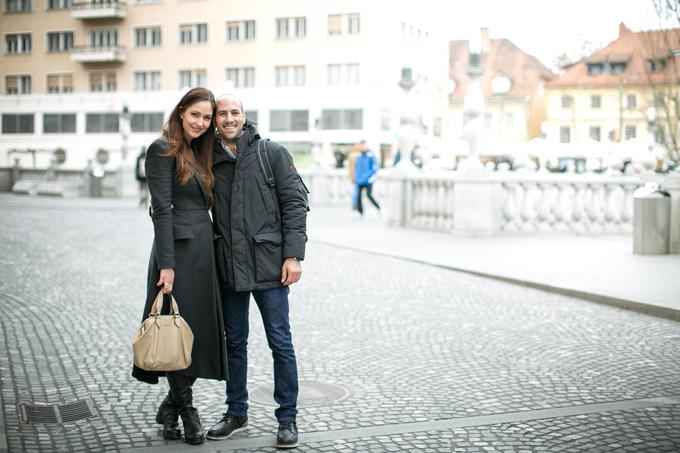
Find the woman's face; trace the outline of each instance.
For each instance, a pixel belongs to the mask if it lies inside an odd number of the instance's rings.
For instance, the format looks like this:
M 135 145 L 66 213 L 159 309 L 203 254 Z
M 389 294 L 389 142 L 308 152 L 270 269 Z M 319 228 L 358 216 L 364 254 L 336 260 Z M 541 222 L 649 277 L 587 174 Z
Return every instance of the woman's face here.
M 180 115 L 184 136 L 188 143 L 203 134 L 211 126 L 212 114 L 212 104 L 207 100 L 198 101 L 190 105 L 183 110 Z

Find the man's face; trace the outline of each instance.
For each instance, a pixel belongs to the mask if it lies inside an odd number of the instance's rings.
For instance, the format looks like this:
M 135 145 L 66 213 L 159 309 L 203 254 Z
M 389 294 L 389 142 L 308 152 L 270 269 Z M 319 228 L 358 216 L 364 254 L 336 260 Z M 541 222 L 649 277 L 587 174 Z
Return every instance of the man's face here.
M 234 141 L 237 137 L 241 135 L 245 121 L 245 115 L 242 110 L 241 103 L 235 98 L 227 96 L 217 100 L 216 125 L 219 131 L 221 137 L 227 141 Z

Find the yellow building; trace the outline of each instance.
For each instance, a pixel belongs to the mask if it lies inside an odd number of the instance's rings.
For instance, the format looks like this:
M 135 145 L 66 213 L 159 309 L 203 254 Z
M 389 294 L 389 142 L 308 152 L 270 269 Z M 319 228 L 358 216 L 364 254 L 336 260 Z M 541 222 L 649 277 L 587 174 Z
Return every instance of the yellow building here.
M 546 85 L 547 110 L 547 120 L 543 127 L 552 157 L 581 159 L 604 158 L 611 154 L 624 159 L 643 154 L 654 142 L 662 144 L 670 150 L 672 156 L 677 146 L 678 117 L 675 112 L 678 105 L 678 91 L 677 86 L 680 49 L 680 29 L 639 32 L 633 32 L 622 23 L 619 28 L 619 36 L 616 40 L 589 56 L 567 68 L 564 74 Z

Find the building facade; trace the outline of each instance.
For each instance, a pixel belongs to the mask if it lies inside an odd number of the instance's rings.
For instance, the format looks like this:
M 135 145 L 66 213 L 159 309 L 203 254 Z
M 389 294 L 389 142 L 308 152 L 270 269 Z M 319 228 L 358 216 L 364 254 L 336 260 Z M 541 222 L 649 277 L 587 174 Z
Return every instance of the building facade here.
M 547 119 L 544 130 L 554 157 L 564 159 L 602 159 L 612 155 L 624 160 L 645 153 L 657 143 L 673 155 L 678 147 L 678 93 L 680 42 L 680 29 L 639 32 L 633 32 L 622 23 L 619 27 L 619 36 L 616 40 L 589 56 L 568 67 L 564 73 L 546 86 L 547 108 Z
M 416 113 L 422 118 L 422 141 L 433 147 L 442 145 L 447 113 L 447 67 L 446 42 L 417 13 L 397 6 L 386 12 L 381 5 L 353 0 L 338 2 L 255 0 L 240 2 L 232 0 L 132 0 L 127 3 L 108 0 L 91 0 L 80 4 L 70 0 L 3 0 L 2 29 L 3 51 L 0 57 L 0 114 L 0 166 L 12 166 L 17 158 L 21 165 L 44 167 L 54 161 L 65 168 L 83 168 L 90 160 L 108 168 L 117 168 L 124 155 L 129 160 L 158 136 L 167 114 L 185 90 L 194 86 L 207 86 L 217 95 L 229 92 L 242 97 L 249 118 L 257 123 L 262 134 L 286 145 L 292 151 L 333 159 L 333 152 L 343 154 L 363 138 L 385 157 L 391 155 L 402 115 Z M 410 68 L 416 83 L 407 99 L 398 84 L 404 67 Z
M 479 62 L 481 73 L 479 81 L 484 103 L 484 134 L 483 141 L 480 145 L 480 156 L 482 160 L 493 159 L 512 158 L 513 152 L 532 138 L 540 137 L 540 123 L 545 120 L 544 84 L 554 77 L 551 71 L 536 58 L 524 52 L 508 39 L 491 39 L 489 29 L 481 28 L 479 39 L 471 40 L 459 40 L 450 42 L 450 75 L 454 83 L 454 87 L 450 100 L 450 117 L 452 134 L 462 142 L 463 138 L 464 114 L 464 100 L 471 80 L 468 72 L 471 53 L 479 53 Z

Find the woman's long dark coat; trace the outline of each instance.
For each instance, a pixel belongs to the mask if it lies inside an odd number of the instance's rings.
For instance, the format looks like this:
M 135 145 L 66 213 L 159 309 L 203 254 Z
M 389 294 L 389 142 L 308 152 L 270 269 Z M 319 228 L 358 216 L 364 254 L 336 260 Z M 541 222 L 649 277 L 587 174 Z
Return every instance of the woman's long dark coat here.
M 194 339 L 191 367 L 177 373 L 182 375 L 223 380 L 227 380 L 227 357 L 222 312 L 219 298 L 215 267 L 213 240 L 213 228 L 205 195 L 203 178 L 193 175 L 185 185 L 180 184 L 173 158 L 164 156 L 168 149 L 168 143 L 159 138 L 148 148 L 146 160 L 146 172 L 153 210 L 154 240 L 148 270 L 147 295 L 142 320 L 147 317 L 159 289 L 156 285 L 159 279 L 160 269 L 174 267 L 175 275 L 173 290 L 180 312 L 193 331 Z M 155 384 L 164 373 L 144 371 L 133 365 L 133 376 L 142 381 Z

